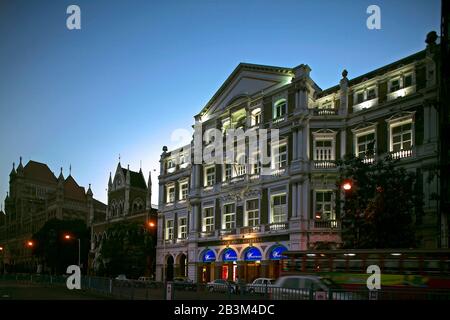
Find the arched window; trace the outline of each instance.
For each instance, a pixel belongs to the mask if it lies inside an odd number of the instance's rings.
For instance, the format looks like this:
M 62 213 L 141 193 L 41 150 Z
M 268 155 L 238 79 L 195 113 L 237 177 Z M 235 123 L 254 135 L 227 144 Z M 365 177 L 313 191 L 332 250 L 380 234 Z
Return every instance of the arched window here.
M 286 115 L 287 111 L 287 103 L 286 99 L 280 99 L 274 104 L 273 111 L 273 119 L 277 119 L 282 118 Z

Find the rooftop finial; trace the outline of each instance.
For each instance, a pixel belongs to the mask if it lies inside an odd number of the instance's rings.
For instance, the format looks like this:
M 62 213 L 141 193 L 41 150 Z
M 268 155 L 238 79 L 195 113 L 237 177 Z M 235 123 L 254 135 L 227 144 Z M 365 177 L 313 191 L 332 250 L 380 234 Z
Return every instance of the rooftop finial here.
M 342 73 L 343 78 L 346 78 L 348 74 L 348 72 L 345 68 Z
M 22 156 L 20 156 L 20 164 L 22 164 Z
M 71 175 L 71 165 L 70 163 L 69 170 L 69 175 Z
M 121 156 L 119 152 L 119 164 L 121 161 Z
M 13 162 L 13 170 L 15 170 L 15 162 Z
M 63 171 L 63 167 L 60 168 L 60 172 L 62 175 Z

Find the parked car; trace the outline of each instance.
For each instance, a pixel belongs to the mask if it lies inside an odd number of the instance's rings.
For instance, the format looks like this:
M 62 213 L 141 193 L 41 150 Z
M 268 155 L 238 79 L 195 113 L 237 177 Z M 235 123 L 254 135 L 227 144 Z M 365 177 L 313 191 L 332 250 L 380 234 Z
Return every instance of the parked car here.
M 221 292 L 236 293 L 237 291 L 237 284 L 233 282 L 221 279 L 217 279 L 215 280 L 207 283 L 206 288 L 209 292 Z
M 173 279 L 174 289 L 190 290 L 193 291 L 197 289 L 197 285 L 190 279 L 186 277 L 176 277 L 174 278 Z
M 252 283 L 247 285 L 246 287 L 246 291 L 251 294 L 264 294 L 269 292 L 269 287 L 272 286 L 275 281 L 274 279 L 268 278 L 256 278 Z
M 321 299 L 329 299 L 329 292 L 331 292 L 331 298 L 334 300 L 353 300 L 359 298 L 354 294 L 343 290 L 330 279 L 322 277 L 309 275 L 290 275 L 278 278 L 270 288 L 270 293 L 271 299 L 278 300 L 294 300 Z
M 132 286 L 132 280 L 128 279 L 125 274 L 120 274 L 115 278 L 117 286 L 129 287 L 127 286 Z
M 141 276 L 135 282 L 135 283 L 137 287 L 146 288 L 157 288 L 159 284 L 150 277 Z

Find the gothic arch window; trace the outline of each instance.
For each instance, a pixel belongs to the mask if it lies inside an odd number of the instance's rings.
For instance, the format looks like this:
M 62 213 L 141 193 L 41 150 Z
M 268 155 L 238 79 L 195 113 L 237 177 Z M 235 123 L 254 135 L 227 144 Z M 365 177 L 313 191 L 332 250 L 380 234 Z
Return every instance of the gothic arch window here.
M 132 209 L 133 207 L 133 212 L 137 212 L 143 210 L 144 206 L 143 205 L 143 200 L 140 198 L 136 198 L 133 202 L 133 204 Z

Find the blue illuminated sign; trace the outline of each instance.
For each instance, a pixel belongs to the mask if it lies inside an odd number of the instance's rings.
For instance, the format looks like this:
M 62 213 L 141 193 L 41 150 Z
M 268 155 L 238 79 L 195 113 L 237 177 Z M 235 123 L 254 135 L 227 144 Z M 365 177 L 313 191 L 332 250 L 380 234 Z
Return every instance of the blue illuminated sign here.
M 214 252 L 215 251 L 208 249 L 210 250 L 205 251 L 203 255 L 203 262 L 212 262 L 216 260 L 216 256 Z
M 255 261 L 262 260 L 262 255 L 259 249 L 255 247 L 251 247 L 247 249 L 244 256 L 244 260 L 249 261 Z
M 229 248 L 225 250 L 223 254 L 223 261 L 237 261 L 237 253 L 233 249 Z
M 285 258 L 287 257 L 282 255 L 283 252 L 287 251 L 287 248 L 281 245 L 278 246 L 274 247 L 270 253 L 269 258 L 271 260 L 279 260 L 283 258 Z

